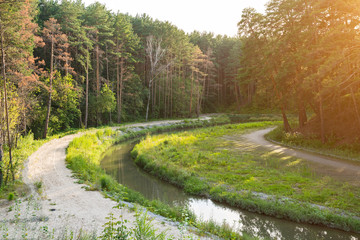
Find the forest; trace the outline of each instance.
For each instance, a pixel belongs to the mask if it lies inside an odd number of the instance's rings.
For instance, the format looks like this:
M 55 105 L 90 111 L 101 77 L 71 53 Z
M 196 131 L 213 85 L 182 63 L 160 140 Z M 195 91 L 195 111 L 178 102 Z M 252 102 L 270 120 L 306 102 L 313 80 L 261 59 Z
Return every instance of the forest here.
M 328 140 L 349 143 L 357 142 L 360 130 L 360 75 L 359 71 L 360 41 L 359 35 L 360 5 L 358 0 L 335 1 L 331 0 L 270 0 L 263 15 L 250 8 L 239 13 L 238 36 L 232 37 L 197 31 L 187 34 L 169 22 L 156 20 L 147 15 L 131 16 L 121 12 L 114 13 L 98 2 L 87 6 L 80 0 L 0 0 L 1 79 L 0 102 L 0 186 L 5 173 L 7 181 L 14 178 L 15 163 L 11 152 L 22 136 L 32 134 L 36 139 L 43 138 L 74 128 L 83 128 L 149 119 L 190 117 L 212 112 L 270 112 L 281 113 L 285 132 L 299 132 L 317 137 L 324 143 Z M 297 117 L 297 124 L 290 124 L 289 115 Z M 2 161 L 4 152 L 8 155 L 6 163 Z

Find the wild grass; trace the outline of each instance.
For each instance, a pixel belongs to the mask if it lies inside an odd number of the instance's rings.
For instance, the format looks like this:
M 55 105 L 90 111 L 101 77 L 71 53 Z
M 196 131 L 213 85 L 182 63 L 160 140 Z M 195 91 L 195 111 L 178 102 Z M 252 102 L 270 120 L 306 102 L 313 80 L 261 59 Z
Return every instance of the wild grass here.
M 272 154 L 250 145 L 244 147 L 241 142 L 227 141 L 225 135 L 239 136 L 249 130 L 269 126 L 274 122 L 262 122 L 220 126 L 168 135 L 148 136 L 135 147 L 132 154 L 137 164 L 150 173 L 181 187 L 187 192 L 192 194 L 209 196 L 215 200 L 248 210 L 291 220 L 337 227 L 344 230 L 360 231 L 360 220 L 351 216 L 360 216 L 360 189 L 344 182 L 339 182 L 329 177 L 318 176 L 304 163 L 299 159 Z M 326 208 L 319 208 L 314 205 L 324 206 Z
M 6 176 L 7 171 L 6 170 L 9 166 L 9 158 L 8 147 L 5 145 L 3 148 L 4 152 L 2 165 L 3 171 L 4 177 L 3 175 L 3 180 L 8 179 L 7 185 L 3 185 L 0 189 L 0 199 L 7 198 L 8 194 L 12 192 L 16 195 L 20 196 L 26 193 L 26 189 L 21 181 L 21 171 L 23 168 L 25 162 L 30 155 L 37 150 L 40 146 L 46 142 L 45 140 L 34 140 L 34 137 L 32 133 L 29 134 L 18 139 L 16 147 L 12 149 L 13 162 L 15 178 L 15 182 L 11 182 L 11 171 L 9 171 L 9 177 Z
M 4 184 L 0 189 L 0 199 L 5 199 L 10 192 L 15 192 L 15 195 L 21 196 L 25 194 L 28 189 L 22 182 L 21 177 L 21 171 L 23 170 L 25 162 L 27 161 L 28 157 L 36 151 L 44 144 L 49 141 L 53 139 L 60 138 L 64 136 L 76 133 L 80 131 L 86 131 L 83 129 L 71 129 L 71 130 L 51 136 L 45 139 L 34 139 L 34 134 L 30 132 L 26 135 L 18 138 L 15 146 L 12 150 L 12 155 L 14 166 L 15 182 L 11 182 L 11 171 L 9 171 L 8 182 L 6 186 Z M 8 146 L 4 144 L 3 149 L 3 160 L 2 164 L 3 170 L 3 180 L 7 179 L 6 173 L 7 173 L 6 169 L 8 168 L 9 164 L 9 157 Z
M 281 125 L 266 135 L 267 139 L 274 141 L 286 146 L 304 149 L 305 150 L 318 153 L 325 155 L 348 160 L 360 162 L 360 141 L 351 144 L 347 143 L 341 144 L 337 138 L 333 137 L 329 137 L 326 142 L 327 143 L 322 143 L 318 136 L 312 135 L 306 136 L 298 132 L 286 133 Z
M 126 131 L 125 134 L 121 134 L 117 131 L 100 130 L 96 133 L 89 133 L 75 139 L 70 144 L 67 150 L 67 155 L 66 159 L 68 166 L 74 173 L 81 183 L 85 183 L 89 186 L 87 190 L 102 190 L 108 196 L 118 201 L 125 201 L 135 203 L 140 205 L 146 207 L 148 211 L 164 216 L 175 221 L 183 222 L 185 221 L 192 224 L 196 221 L 195 217 L 187 208 L 170 206 L 159 201 L 151 201 L 146 199 L 143 195 L 124 186 L 116 182 L 112 177 L 108 176 L 100 166 L 100 162 L 102 154 L 112 144 L 143 136 L 147 134 L 163 132 L 174 130 L 190 129 L 215 125 L 221 125 L 231 121 L 227 118 L 222 117 L 209 121 L 190 121 L 179 124 L 168 125 L 161 127 L 155 127 L 144 129 L 137 131 L 130 131 L 123 128 L 122 131 Z M 208 230 L 204 227 L 203 231 Z M 199 227 L 207 225 L 203 224 Z M 257 125 L 262 126 L 262 124 Z
M 150 218 L 146 212 L 139 212 L 137 211 L 135 215 L 137 217 L 133 223 L 134 227 L 127 227 L 128 221 L 121 216 L 117 218 L 111 213 L 107 218 L 108 222 L 105 223 L 104 228 L 102 234 L 99 238 L 104 240 L 127 239 L 144 240 L 142 239 L 156 240 L 160 240 L 171 239 L 166 233 L 165 231 L 159 233 L 152 223 L 153 219 Z
M 74 174 L 79 178 L 79 182 L 88 183 L 88 190 L 101 190 L 108 193 L 108 195 L 116 199 L 122 199 L 132 202 L 136 202 L 147 207 L 152 212 L 177 220 L 183 219 L 181 212 L 188 211 L 185 209 L 181 209 L 168 206 L 158 201 L 151 201 L 147 200 L 140 194 L 124 187 L 120 185 L 103 171 L 99 166 L 99 162 L 102 154 L 112 144 L 141 136 L 148 133 L 154 133 L 173 130 L 174 129 L 188 129 L 225 124 L 231 121 L 228 116 L 222 115 L 214 118 L 208 121 L 202 121 L 189 119 L 180 124 L 170 125 L 159 127 L 155 127 L 138 131 L 127 131 L 126 127 L 122 125 L 121 130 L 126 130 L 126 134 L 121 136 L 107 127 L 100 127 L 101 130 L 94 133 L 88 133 L 83 138 L 75 139 L 71 144 L 68 150 L 68 155 L 67 159 L 69 167 L 74 170 Z M 0 198 L 8 198 L 8 200 L 15 200 L 19 197 L 24 197 L 29 192 L 29 188 L 21 182 L 20 172 L 24 165 L 26 159 L 42 145 L 51 140 L 82 131 L 96 131 L 96 129 L 70 129 L 72 130 L 52 136 L 44 140 L 35 140 L 32 133 L 18 139 L 17 147 L 13 149 L 13 156 L 15 161 L 16 171 L 16 182 L 0 188 Z M 71 232 L 69 233 L 64 233 L 64 239 L 95 239 L 92 234 L 81 232 L 77 233 Z M 4 167 L 8 162 L 7 146 L 4 146 Z M 42 182 L 35 183 L 37 191 L 41 193 L 42 187 Z M 43 228 L 44 232 L 48 232 L 47 228 Z M 49 234 L 49 239 L 53 238 Z M 189 216 L 193 217 L 190 212 Z
M 114 136 L 115 132 L 105 134 L 102 132 L 107 130 L 100 130 L 96 133 L 90 133 L 74 139 L 70 144 L 67 150 L 67 155 L 66 160 L 69 168 L 73 170 L 75 176 L 79 179 L 81 183 L 85 183 L 89 186 L 88 190 L 101 190 L 105 192 L 114 199 L 137 203 L 148 208 L 152 212 L 168 217 L 175 220 L 181 220 L 182 217 L 178 208 L 173 208 L 165 204 L 158 201 L 149 201 L 139 193 L 117 183 L 112 177 L 108 176 L 100 166 L 101 156 L 104 151 L 110 147 L 113 143 L 122 139 L 127 139 L 137 134 L 134 133 L 129 136 L 120 136 L 116 137 Z

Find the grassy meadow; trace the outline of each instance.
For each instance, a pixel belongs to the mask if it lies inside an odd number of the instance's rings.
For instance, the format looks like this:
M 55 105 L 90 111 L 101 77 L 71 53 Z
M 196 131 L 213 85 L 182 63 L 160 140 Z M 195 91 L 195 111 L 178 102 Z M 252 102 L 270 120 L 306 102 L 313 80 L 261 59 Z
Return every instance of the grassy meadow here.
M 215 200 L 253 211 L 291 220 L 331 226 L 347 230 L 360 231 L 360 221 L 350 216 L 360 216 L 360 189 L 345 182 L 340 182 L 326 176 L 319 176 L 310 169 L 308 165 L 299 159 L 269 154 L 263 149 L 249 145 L 243 146 L 237 142 L 229 140 L 233 136 L 241 139 L 241 135 L 249 131 L 274 125 L 274 122 L 256 122 L 215 127 L 167 135 L 148 136 L 135 147 L 132 153 L 136 163 L 152 174 L 181 187 L 187 192 L 192 194 L 208 196 Z

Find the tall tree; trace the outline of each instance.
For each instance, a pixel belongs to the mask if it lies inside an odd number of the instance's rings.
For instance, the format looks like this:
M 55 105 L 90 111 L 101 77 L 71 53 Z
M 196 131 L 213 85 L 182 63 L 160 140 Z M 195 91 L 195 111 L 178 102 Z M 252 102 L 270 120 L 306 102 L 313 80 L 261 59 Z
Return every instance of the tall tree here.
M 104 7 L 106 6 L 99 3 L 100 2 L 95 2 L 87 7 L 84 15 L 85 25 L 94 28 L 95 35 L 94 38 L 94 43 L 95 67 L 95 89 L 96 97 L 99 98 L 101 86 L 101 60 L 103 54 L 106 50 L 107 46 L 115 44 L 111 41 L 111 37 L 113 34 L 111 26 L 112 25 L 110 16 L 110 12 Z M 99 112 L 98 111 L 96 118 L 97 125 L 100 121 L 99 116 Z
M 23 77 L 31 73 L 29 69 L 29 63 L 34 45 L 34 33 L 36 26 L 32 21 L 34 6 L 34 1 L 26 0 L 21 2 L 15 1 L 4 1 L 0 3 L 0 36 L 1 58 L 1 79 L 2 87 L 0 105 L 1 106 L 0 113 L 0 143 L 2 146 L 6 144 L 9 150 L 8 166 L 6 168 L 1 150 L 1 158 L 2 164 L 1 176 L 4 172 L 4 166 L 6 169 L 5 185 L 10 177 L 9 170 L 11 173 L 11 178 L 13 182 L 15 178 L 14 160 L 12 155 L 13 143 L 15 137 L 20 131 L 20 117 L 21 107 L 27 99 L 21 99 L 16 91 L 21 91 L 25 78 Z M 4 140 L 6 135 L 7 142 Z M 4 128 L 6 133 L 3 132 Z
M 133 63 L 136 61 L 134 57 L 135 51 L 139 49 L 139 39 L 137 35 L 133 31 L 132 26 L 127 16 L 119 13 L 115 15 L 114 26 L 114 41 L 115 45 L 114 54 L 116 58 L 116 88 L 117 110 L 117 122 L 121 123 L 122 109 L 123 89 L 124 81 L 132 77 L 131 68 L 128 63 Z
M 161 39 L 157 39 L 152 36 L 152 35 L 147 38 L 147 43 L 146 52 L 148 57 L 150 61 L 150 68 L 148 84 L 149 90 L 147 103 L 146 112 L 146 121 L 148 121 L 150 103 L 152 95 L 151 92 L 152 86 L 153 88 L 153 83 L 156 77 L 172 63 L 168 63 L 167 65 L 164 65 L 160 62 L 163 58 L 166 51 L 166 50 L 162 48 L 161 43 Z
M 5 33 L 4 24 L 2 21 L 2 16 L 0 16 L 0 36 L 1 46 L 0 44 L 1 50 L 1 62 L 2 78 L 3 82 L 4 102 L 5 115 L 6 127 L 6 132 L 9 150 L 9 163 L 10 167 L 9 168 L 12 172 L 12 180 L 14 181 L 15 176 L 14 175 L 14 170 L 12 156 L 12 142 L 10 136 L 10 126 L 9 113 L 8 102 L 7 85 L 6 66 L 6 62 L 5 55 L 6 57 L 5 50 L 5 42 L 4 35 Z M 7 175 L 8 178 L 8 172 L 6 175 Z
M 84 122 L 85 128 L 88 128 L 89 98 L 89 72 L 92 67 L 90 62 L 91 60 L 91 54 L 90 54 L 93 49 L 93 42 L 95 33 L 94 28 L 90 27 L 84 27 L 86 34 L 84 38 L 83 39 L 82 43 L 79 47 L 79 52 L 80 52 L 77 57 L 77 60 L 84 69 L 85 71 L 85 117 Z
M 64 50 L 68 47 L 67 40 L 67 36 L 61 32 L 60 28 L 60 24 L 58 24 L 56 19 L 52 18 L 45 22 L 43 32 L 44 41 L 50 45 L 50 61 L 49 84 L 49 92 L 45 125 L 43 137 L 46 138 L 47 136 L 50 117 L 53 87 L 53 80 L 55 71 L 54 64 L 55 59 L 61 59 L 67 52 Z

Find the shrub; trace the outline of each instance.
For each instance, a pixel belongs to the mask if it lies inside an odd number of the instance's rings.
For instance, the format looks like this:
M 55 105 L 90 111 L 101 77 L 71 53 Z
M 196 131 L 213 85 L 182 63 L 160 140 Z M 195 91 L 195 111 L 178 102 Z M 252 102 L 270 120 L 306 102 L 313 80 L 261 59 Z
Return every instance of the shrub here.
M 108 175 L 102 175 L 100 178 L 100 185 L 102 190 L 106 190 L 108 191 L 112 189 L 113 179 Z
M 11 201 L 15 199 L 15 193 L 14 192 L 10 192 L 8 195 L 8 201 Z

